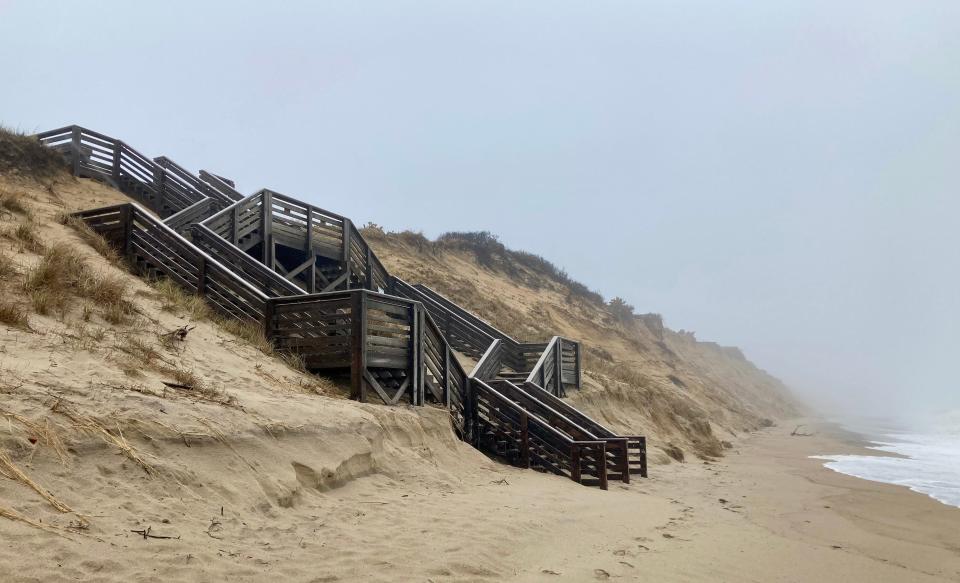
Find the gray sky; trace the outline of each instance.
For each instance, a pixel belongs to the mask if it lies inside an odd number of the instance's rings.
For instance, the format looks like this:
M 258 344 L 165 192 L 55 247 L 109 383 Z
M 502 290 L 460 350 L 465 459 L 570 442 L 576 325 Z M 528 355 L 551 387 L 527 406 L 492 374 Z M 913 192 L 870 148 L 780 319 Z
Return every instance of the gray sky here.
M 869 411 L 915 412 L 929 407 L 959 406 L 960 244 L 960 3 L 955 1 L 791 1 L 538 2 L 58 2 L 0 0 L 0 121 L 27 132 L 78 123 L 123 139 L 150 156 L 165 154 L 194 171 L 202 167 L 234 178 L 245 193 L 267 186 L 363 221 L 435 234 L 448 230 L 491 230 L 510 246 L 543 254 L 607 297 L 621 295 L 642 311 L 662 312 L 671 327 L 696 330 L 698 337 L 741 346 L 755 362 L 817 399 Z

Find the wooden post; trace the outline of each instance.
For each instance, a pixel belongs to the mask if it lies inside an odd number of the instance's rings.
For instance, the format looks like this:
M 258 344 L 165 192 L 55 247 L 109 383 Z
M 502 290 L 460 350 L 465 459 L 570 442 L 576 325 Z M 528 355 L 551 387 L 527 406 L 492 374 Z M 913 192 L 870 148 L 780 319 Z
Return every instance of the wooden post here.
M 596 464 L 601 490 L 608 490 L 608 483 L 606 459 L 605 447 L 602 443 L 599 447 L 599 454 L 596 453 L 596 448 L 594 448 L 595 453 L 594 456 L 596 460 Z
M 351 367 L 351 398 L 360 401 L 364 401 L 366 396 L 365 382 L 363 377 L 366 369 L 366 316 L 365 295 L 362 291 L 351 295 L 351 350 L 352 354 Z
M 575 345 L 576 355 L 576 388 L 580 389 L 582 386 L 582 378 L 581 355 L 581 346 L 578 341 Z
M 372 291 L 380 291 L 373 288 L 373 269 L 372 252 L 368 243 L 366 251 L 366 282 L 365 287 Z
M 562 348 L 563 340 L 558 336 L 555 349 L 555 366 L 556 388 L 556 396 L 561 397 L 564 395 L 562 377 L 563 353 Z
M 529 442 L 528 419 L 528 414 L 525 410 L 521 412 L 520 424 L 521 444 L 520 442 L 521 452 L 521 460 L 525 468 L 530 468 L 530 455 Z
M 199 260 L 198 271 L 197 294 L 202 297 L 206 295 L 207 273 L 208 264 L 205 256 L 201 256 Z
M 581 482 L 580 452 L 579 445 L 577 444 L 572 444 L 570 449 L 571 461 L 571 479 L 579 483 Z
M 647 463 L 646 440 L 644 436 L 639 437 L 641 462 L 640 471 L 641 477 L 647 478 Z
M 272 268 L 271 254 L 272 240 L 272 193 L 268 190 L 264 190 L 261 197 L 261 224 L 262 254 L 262 262 Z
M 232 217 L 232 221 L 231 240 L 234 245 L 238 245 L 239 232 L 238 226 L 239 218 L 239 205 L 233 205 L 231 219 Z
M 423 310 L 419 303 L 414 303 L 414 309 L 417 316 L 418 340 L 418 365 L 419 391 L 419 405 L 424 405 L 425 401 L 426 387 L 426 352 L 424 340 L 426 334 L 425 319 Z
M 451 403 L 451 388 L 450 365 L 450 348 L 449 344 L 445 343 L 444 346 L 443 381 L 444 395 L 444 404 L 449 410 Z
M 472 380 L 468 375 L 464 380 L 463 394 L 464 406 L 464 440 L 474 445 L 477 445 L 477 437 L 475 434 L 475 424 L 476 411 L 474 390 Z
M 264 333 L 265 337 L 270 344 L 273 345 L 274 329 L 274 323 L 273 323 L 275 308 L 275 301 L 273 298 L 269 298 L 265 301 L 264 308 Z
M 130 259 L 132 255 L 132 236 L 134 216 L 134 207 L 129 203 L 125 205 L 122 214 L 124 225 L 124 239 L 123 254 L 125 258 Z
M 165 219 L 167 215 L 164 211 L 164 197 L 165 181 L 164 170 L 158 165 L 154 164 L 152 167 L 154 187 L 156 191 L 155 209 L 158 215 Z
M 351 289 L 351 238 L 352 224 L 350 220 L 345 218 L 342 223 L 342 241 L 343 245 L 342 254 L 346 276 L 346 289 Z
M 73 126 L 72 131 L 71 153 L 72 171 L 74 176 L 80 176 L 80 165 L 81 159 L 80 155 L 81 151 L 81 128 L 78 126 Z
M 622 468 L 623 482 L 629 484 L 630 482 L 629 459 L 629 452 L 628 441 L 624 440 L 622 443 L 623 450 L 622 461 Z
M 312 207 L 307 207 L 307 214 L 305 251 L 309 256 L 313 256 L 314 260 L 309 269 L 309 280 L 308 291 L 315 294 L 317 290 L 316 281 L 316 257 L 313 250 L 313 238 L 314 234 L 313 223 L 313 211 Z
M 419 324 L 419 312 L 416 304 L 412 304 L 408 314 L 410 325 L 410 342 L 409 346 L 410 358 L 410 373 L 411 377 L 410 388 L 411 392 L 410 397 L 410 401 L 412 405 L 421 405 L 420 398 L 423 388 L 423 381 L 421 373 L 422 347 L 420 340 L 421 330 Z
M 113 148 L 112 175 L 115 185 L 119 190 L 120 186 L 121 167 L 122 149 L 122 142 L 115 140 Z

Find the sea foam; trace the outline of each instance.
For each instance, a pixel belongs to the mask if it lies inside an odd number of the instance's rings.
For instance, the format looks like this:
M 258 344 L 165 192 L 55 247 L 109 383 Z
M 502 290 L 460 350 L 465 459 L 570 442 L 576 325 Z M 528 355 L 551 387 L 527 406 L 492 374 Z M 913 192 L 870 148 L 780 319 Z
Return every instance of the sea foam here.
M 953 423 L 954 419 L 941 417 L 941 423 L 932 424 L 931 433 L 910 433 L 904 432 L 888 433 L 872 442 L 868 449 L 900 455 L 898 457 L 878 455 L 828 455 L 810 456 L 816 459 L 827 460 L 826 467 L 838 472 L 864 479 L 909 487 L 911 490 L 925 494 L 945 504 L 960 507 L 960 423 Z

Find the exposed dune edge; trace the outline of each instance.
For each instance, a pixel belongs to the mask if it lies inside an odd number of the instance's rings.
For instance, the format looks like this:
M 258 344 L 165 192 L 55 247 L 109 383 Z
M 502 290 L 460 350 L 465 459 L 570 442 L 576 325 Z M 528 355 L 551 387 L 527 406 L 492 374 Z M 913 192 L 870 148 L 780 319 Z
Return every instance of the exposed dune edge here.
M 419 478 L 441 484 L 458 482 L 461 467 L 486 462 L 486 458 L 454 438 L 446 411 L 436 408 L 385 407 L 346 400 L 339 384 L 292 369 L 280 357 L 267 355 L 208 319 L 196 319 L 155 287 L 113 265 L 86 245 L 74 230 L 57 222 L 62 212 L 127 201 L 119 192 L 95 183 L 62 175 L 41 183 L 9 176 L 0 178 L 0 192 L 16 193 L 27 212 L 5 212 L 0 227 L 0 250 L 13 268 L 0 282 L 4 303 L 28 314 L 25 326 L 0 325 L 0 446 L 17 467 L 34 476 L 51 495 L 67 502 L 77 513 L 59 513 L 39 499 L 12 507 L 57 529 L 90 522 L 100 503 L 87 504 L 91 499 L 131 499 L 139 489 L 160 496 L 170 489 L 217 507 L 238 504 L 269 513 L 273 507 L 292 507 L 305 490 L 331 491 L 361 477 L 376 475 L 403 480 L 412 467 L 430 469 Z M 93 275 L 123 280 L 125 298 L 136 311 L 120 323 L 110 323 L 104 307 L 89 298 L 69 296 L 64 307 L 39 315 L 22 285 L 47 248 L 64 243 L 77 250 Z M 28 224 L 41 243 L 26 245 L 16 228 Z M 183 342 L 170 339 L 166 333 L 185 325 L 193 326 Z M 191 388 L 169 387 L 186 379 L 197 385 Z M 0 494 L 9 494 L 10 483 L 1 484 Z
M 665 463 L 682 455 L 709 458 L 722 455 L 723 443 L 741 434 L 798 414 L 802 408 L 782 383 L 747 360 L 739 349 L 696 340 L 692 333 L 676 332 L 664 327 L 659 315 L 643 315 L 625 323 L 617 321 L 604 307 L 572 294 L 569 288 L 544 275 L 502 256 L 487 260 L 488 266 L 481 266 L 469 244 L 431 242 L 415 232 L 389 233 L 376 226 L 364 228 L 364 234 L 388 269 L 401 278 L 431 286 L 520 340 L 539 341 L 558 334 L 581 341 L 585 349 L 583 390 L 567 392 L 571 402 L 600 421 L 625 434 L 641 434 L 649 437 L 651 461 Z

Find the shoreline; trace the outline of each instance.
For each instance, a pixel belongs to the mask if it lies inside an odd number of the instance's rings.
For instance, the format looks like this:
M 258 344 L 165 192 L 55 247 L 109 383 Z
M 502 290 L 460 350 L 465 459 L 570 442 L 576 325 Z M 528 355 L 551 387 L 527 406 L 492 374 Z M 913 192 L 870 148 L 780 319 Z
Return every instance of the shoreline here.
M 744 438 L 719 464 L 723 469 L 706 478 L 715 491 L 735 492 L 740 485 L 743 521 L 720 521 L 700 532 L 710 544 L 699 543 L 698 547 L 720 565 L 725 562 L 720 549 L 729 549 L 727 556 L 741 555 L 756 573 L 742 572 L 724 580 L 739 581 L 789 580 L 810 581 L 960 581 L 960 510 L 903 486 L 858 478 L 832 470 L 810 455 L 830 454 L 883 455 L 867 448 L 870 439 L 836 424 L 812 419 L 790 420 Z M 750 549 L 741 541 L 750 539 L 760 533 L 763 553 Z M 813 436 L 790 436 L 791 429 L 803 421 Z M 700 576 L 713 576 L 710 568 Z M 728 537 L 742 537 L 740 542 L 731 541 Z
M 643 486 L 649 496 L 629 509 L 625 525 L 645 524 L 644 535 L 628 539 L 600 536 L 588 542 L 603 549 L 592 558 L 583 557 L 537 573 L 531 570 L 518 575 L 517 581 L 581 581 L 614 578 L 625 580 L 763 582 L 773 581 L 860 582 L 927 582 L 960 580 L 960 510 L 903 486 L 865 480 L 833 471 L 809 456 L 825 452 L 864 453 L 864 437 L 837 425 L 804 418 L 812 436 L 790 436 L 798 421 L 794 420 L 743 437 L 717 462 L 694 461 L 652 468 L 653 478 Z M 668 503 L 667 516 L 654 518 L 649 499 Z M 606 554 L 623 560 L 600 562 Z M 589 568 L 591 559 L 601 567 Z

